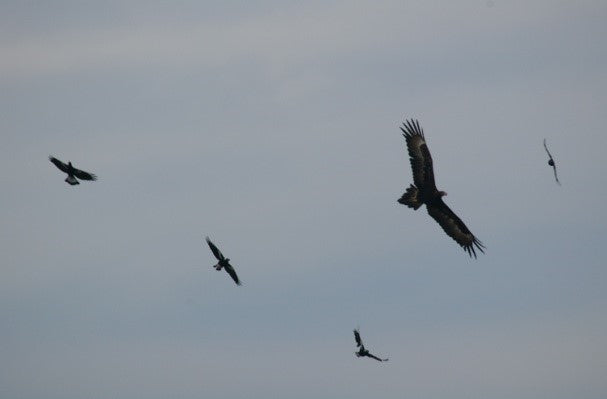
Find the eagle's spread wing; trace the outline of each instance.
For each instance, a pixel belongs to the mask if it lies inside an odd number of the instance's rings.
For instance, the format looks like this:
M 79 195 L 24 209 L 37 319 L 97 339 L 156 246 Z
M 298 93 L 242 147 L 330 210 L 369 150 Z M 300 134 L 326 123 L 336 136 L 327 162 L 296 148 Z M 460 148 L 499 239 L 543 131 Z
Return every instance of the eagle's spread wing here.
M 68 173 L 68 166 L 64 163 L 58 159 L 52 156 L 49 156 L 49 160 L 59 169 L 65 173 Z
M 432 158 L 426 143 L 423 132 L 418 121 L 413 120 L 406 120 L 400 128 L 406 140 L 415 185 L 422 190 L 436 189 L 434 177 Z
M 226 271 L 231 277 L 235 282 L 237 285 L 241 285 L 241 283 L 233 267 L 229 264 L 227 264 L 224 268 Z
M 362 342 L 359 332 L 356 328 L 354 331 L 354 335 L 357 346 L 357 347 L 361 347 L 363 345 Z
M 206 237 L 206 241 L 214 255 L 217 259 L 218 260 L 220 261 L 225 259 L 221 252 L 220 251 L 210 240 L 208 236 Z
M 466 250 L 470 256 L 476 257 L 475 247 L 484 253 L 483 249 L 484 247 L 482 243 L 475 237 L 461 220 L 441 199 L 439 199 L 427 205 L 427 209 L 430 216 L 434 218 L 448 235 L 453 238 L 456 242 Z
M 82 180 L 89 180 L 93 181 L 97 180 L 97 179 L 96 175 L 79 169 L 74 168 L 73 171 L 74 176 Z

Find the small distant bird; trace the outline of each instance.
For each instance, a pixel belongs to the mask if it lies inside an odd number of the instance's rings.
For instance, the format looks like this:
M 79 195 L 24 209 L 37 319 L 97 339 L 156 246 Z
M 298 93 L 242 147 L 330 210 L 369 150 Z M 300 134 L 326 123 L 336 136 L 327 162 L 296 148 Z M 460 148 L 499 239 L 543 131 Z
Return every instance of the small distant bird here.
M 441 200 L 447 193 L 443 191 L 438 191 L 435 183 L 432 159 L 418 120 L 406 120 L 400 128 L 406 140 L 414 181 L 398 201 L 400 203 L 416 210 L 425 203 L 430 216 L 436 220 L 445 232 L 451 237 L 472 256 L 476 257 L 475 247 L 483 253 L 484 245 L 471 232 L 457 215 Z
M 64 181 L 71 185 L 77 185 L 81 183 L 76 179 L 92 181 L 98 180 L 97 179 L 96 175 L 73 167 L 71 161 L 66 164 L 53 156 L 49 156 L 49 160 L 59 169 L 69 176 Z
M 561 185 L 560 181 L 558 180 L 556 166 L 552 156 L 549 151 L 546 144 L 546 139 L 544 139 L 543 142 L 544 147 L 549 157 L 548 164 L 549 165 L 553 168 L 555 179 L 558 184 Z
M 358 352 L 354 352 L 357 357 L 368 357 L 372 358 L 381 362 L 384 362 L 389 360 L 388 358 L 384 359 L 382 359 L 370 353 L 364 346 L 361 339 L 358 329 L 353 330 L 356 343 L 358 348 L 359 348 Z
M 224 268 L 234 281 L 238 285 L 242 285 L 233 267 L 229 264 L 230 258 L 225 258 L 218 248 L 211 242 L 207 235 L 206 241 L 214 255 L 217 258 L 218 262 L 217 264 L 213 266 L 218 271 Z

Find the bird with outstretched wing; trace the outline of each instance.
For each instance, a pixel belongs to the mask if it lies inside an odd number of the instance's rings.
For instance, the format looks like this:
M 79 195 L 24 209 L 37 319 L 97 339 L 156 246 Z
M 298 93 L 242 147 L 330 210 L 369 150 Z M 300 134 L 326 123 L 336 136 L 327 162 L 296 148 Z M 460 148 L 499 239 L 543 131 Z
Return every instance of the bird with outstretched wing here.
M 370 353 L 364 346 L 361 338 L 358 329 L 353 329 L 356 344 L 359 349 L 355 354 L 358 357 L 369 357 L 381 362 L 385 362 L 389 360 L 388 358 L 384 359 L 382 359 Z
M 414 181 L 398 201 L 400 203 L 416 210 L 424 204 L 430 216 L 438 222 L 447 235 L 454 239 L 470 256 L 477 256 L 475 248 L 484 253 L 484 245 L 472 233 L 458 216 L 446 205 L 442 199 L 448 193 L 438 190 L 435 183 L 432 158 L 425 140 L 424 133 L 417 120 L 406 120 L 400 128 L 406 141 Z
M 556 165 L 552 156 L 547 147 L 546 140 L 544 137 L 543 144 L 545 149 L 549 157 L 548 163 L 553 169 L 555 179 L 558 184 L 561 185 L 557 175 Z
M 206 241 L 216 259 L 219 260 L 217 264 L 213 266 L 218 271 L 223 268 L 227 272 L 237 285 L 241 285 L 240 279 L 238 277 L 233 267 L 230 263 L 230 259 L 224 257 L 220 250 L 212 242 L 207 235 Z
M 97 180 L 96 175 L 76 168 L 75 168 L 70 161 L 66 164 L 60 160 L 52 156 L 49 156 L 49 160 L 60 170 L 69 176 L 64 181 L 71 185 L 76 185 L 80 184 L 78 179 L 82 180 L 93 181 Z

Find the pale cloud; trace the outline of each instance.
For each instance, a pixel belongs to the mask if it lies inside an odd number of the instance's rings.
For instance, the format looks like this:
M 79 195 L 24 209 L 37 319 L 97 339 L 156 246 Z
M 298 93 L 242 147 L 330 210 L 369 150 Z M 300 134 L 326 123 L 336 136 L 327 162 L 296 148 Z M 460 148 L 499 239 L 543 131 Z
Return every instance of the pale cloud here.
M 83 28 L 1 41 L 2 56 L 0 71 L 3 79 L 39 74 L 74 73 L 79 71 L 129 67 L 213 68 L 236 62 L 262 62 L 278 72 L 291 65 L 320 58 L 328 58 L 380 48 L 389 48 L 398 44 L 404 53 L 435 49 L 450 52 L 449 46 L 456 41 L 469 41 L 471 48 L 488 47 L 490 41 L 508 36 L 520 37 L 533 31 L 538 23 L 548 30 L 574 17 L 579 8 L 561 4 L 545 5 L 521 3 L 500 4 L 494 9 L 486 8 L 482 1 L 458 4 L 448 2 L 429 4 L 404 4 L 400 2 L 385 2 L 372 5 L 362 2 L 344 2 L 282 9 L 248 18 L 223 19 L 198 23 L 191 21 L 184 26 L 173 21 L 167 24 L 158 23 L 157 19 L 138 21 L 125 21 L 120 25 L 107 28 L 95 25 L 89 29 Z

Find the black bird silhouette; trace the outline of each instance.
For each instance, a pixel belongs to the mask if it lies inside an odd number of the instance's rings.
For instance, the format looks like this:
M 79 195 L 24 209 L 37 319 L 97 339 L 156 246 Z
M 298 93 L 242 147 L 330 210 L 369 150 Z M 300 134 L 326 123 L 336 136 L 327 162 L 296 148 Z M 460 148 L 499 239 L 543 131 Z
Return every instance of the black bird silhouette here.
M 435 183 L 432 159 L 421 128 L 418 121 L 412 119 L 406 121 L 400 128 L 406 140 L 414 181 L 398 201 L 400 203 L 416 210 L 425 203 L 430 216 L 436 220 L 445 232 L 451 237 L 472 256 L 476 257 L 475 247 L 483 253 L 484 245 L 471 232 L 457 215 L 441 200 L 447 193 L 443 191 L 438 191 Z
M 64 181 L 71 185 L 77 185 L 81 183 L 76 179 L 93 181 L 97 179 L 96 175 L 73 167 L 71 161 L 66 164 L 61 161 L 53 156 L 49 156 L 49 160 L 60 170 L 67 174 L 68 176 Z
M 556 166 L 554 160 L 547 147 L 546 143 L 546 139 L 544 137 L 543 144 L 545 149 L 549 157 L 548 163 L 553 169 L 556 182 L 560 185 L 561 185 L 560 181 L 558 180 Z
M 353 330 L 356 343 L 358 348 L 359 348 L 358 352 L 354 352 L 357 357 L 369 357 L 381 362 L 384 362 L 389 360 L 388 358 L 384 359 L 382 359 L 370 353 L 364 346 L 361 339 L 358 329 Z
M 207 235 L 206 241 L 214 255 L 217 258 L 218 262 L 217 264 L 213 266 L 218 271 L 224 268 L 234 281 L 238 285 L 242 285 L 233 267 L 229 264 L 230 259 L 224 257 L 220 250 L 211 242 Z

